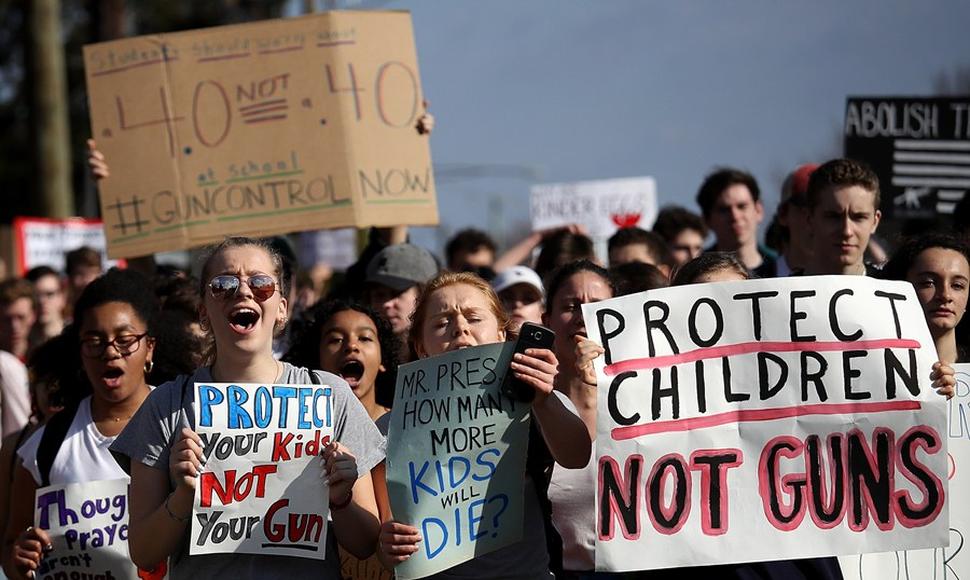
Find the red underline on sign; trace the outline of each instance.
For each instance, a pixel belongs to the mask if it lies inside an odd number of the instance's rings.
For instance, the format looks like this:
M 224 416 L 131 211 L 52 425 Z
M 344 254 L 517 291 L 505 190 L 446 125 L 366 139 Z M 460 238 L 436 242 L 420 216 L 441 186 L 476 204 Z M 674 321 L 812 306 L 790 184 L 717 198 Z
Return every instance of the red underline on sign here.
M 810 415 L 843 415 L 876 413 L 892 411 L 913 411 L 921 409 L 920 401 L 906 400 L 868 403 L 828 403 L 767 409 L 755 409 L 732 411 L 708 416 L 613 428 L 611 435 L 614 440 L 628 440 L 647 435 L 670 432 L 678 432 L 712 427 L 732 423 L 768 421 Z
M 164 62 L 177 60 L 177 57 L 171 57 L 166 59 L 162 58 L 133 64 L 112 69 L 100 71 L 92 73 L 92 76 L 101 76 L 129 70 L 135 68 L 157 64 Z
M 251 124 L 263 122 L 268 121 L 286 119 L 287 115 L 276 115 L 257 118 L 247 118 L 242 121 L 246 124 Z
M 344 40 L 342 41 L 320 42 L 317 43 L 317 47 L 329 47 L 343 45 L 351 45 L 355 44 L 355 40 Z
M 203 57 L 198 59 L 197 62 L 206 62 L 244 58 L 251 56 L 250 51 L 245 53 L 241 53 L 221 55 L 217 56 Z
M 761 352 L 794 352 L 805 351 L 822 352 L 856 350 L 868 350 L 888 348 L 920 348 L 920 344 L 917 340 L 903 339 L 880 339 L 860 341 L 799 342 L 750 342 L 700 349 L 673 355 L 632 359 L 617 362 L 606 366 L 603 371 L 608 377 L 623 372 L 665 367 L 702 360 Z
M 239 112 L 247 112 L 251 110 L 256 109 L 283 104 L 285 105 L 287 99 L 283 98 L 279 98 L 239 107 Z

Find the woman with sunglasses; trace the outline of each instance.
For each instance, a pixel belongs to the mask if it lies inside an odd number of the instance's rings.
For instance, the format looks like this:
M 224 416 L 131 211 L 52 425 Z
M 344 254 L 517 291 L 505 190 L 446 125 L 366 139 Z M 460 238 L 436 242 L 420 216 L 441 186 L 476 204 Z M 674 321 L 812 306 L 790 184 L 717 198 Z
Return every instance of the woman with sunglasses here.
M 66 366 L 83 369 L 74 389 L 61 387 L 66 402 L 65 409 L 32 435 L 18 452 L 22 462 L 16 473 L 12 491 L 10 517 L 5 536 L 4 569 L 10 578 L 31 578 L 51 547 L 51 537 L 43 530 L 32 527 L 35 489 L 48 485 L 118 479 L 128 477 L 109 452 L 109 447 L 152 390 L 145 380 L 153 365 L 154 341 L 151 334 L 159 308 L 148 281 L 136 272 L 113 269 L 87 286 L 75 306 L 75 326 L 64 331 L 73 343 L 73 353 L 81 358 L 62 361 Z M 54 456 L 52 463 L 44 460 L 50 455 Z
M 379 526 L 370 470 L 384 458 L 384 440 L 345 381 L 330 373 L 312 371 L 275 360 L 272 353 L 273 336 L 286 324 L 287 280 L 282 275 L 282 257 L 269 246 L 252 238 L 230 237 L 214 249 L 203 265 L 201 323 L 209 338 L 204 360 L 208 365 L 157 388 L 112 447 L 112 451 L 131 460 L 129 553 L 136 564 L 148 565 L 168 559 L 171 578 L 207 577 L 242 578 L 341 578 L 335 543 L 328 541 L 326 561 L 280 556 L 241 554 L 217 554 L 189 556 L 189 535 L 195 486 L 205 460 L 200 439 L 194 431 L 194 382 L 221 382 L 275 384 L 327 384 L 333 388 L 334 441 L 323 453 L 324 468 L 329 484 L 329 498 L 321 491 L 320 502 L 329 501 L 332 524 L 327 534 L 356 556 L 365 558 L 375 549 Z

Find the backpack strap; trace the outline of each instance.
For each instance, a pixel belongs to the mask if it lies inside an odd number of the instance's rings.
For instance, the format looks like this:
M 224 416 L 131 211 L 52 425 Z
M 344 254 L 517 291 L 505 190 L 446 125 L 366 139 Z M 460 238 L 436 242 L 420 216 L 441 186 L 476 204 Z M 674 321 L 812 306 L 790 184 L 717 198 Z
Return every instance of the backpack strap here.
M 46 424 L 38 447 L 36 459 L 41 478 L 42 487 L 50 486 L 50 474 L 54 461 L 78 410 L 79 402 L 62 410 L 49 419 Z

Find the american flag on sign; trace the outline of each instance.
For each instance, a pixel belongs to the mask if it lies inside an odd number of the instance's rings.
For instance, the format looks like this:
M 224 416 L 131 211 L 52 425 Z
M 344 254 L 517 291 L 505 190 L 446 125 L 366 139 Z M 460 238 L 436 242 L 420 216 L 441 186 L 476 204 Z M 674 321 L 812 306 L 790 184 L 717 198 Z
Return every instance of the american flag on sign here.
M 894 141 L 892 186 L 904 188 L 904 192 L 894 198 L 894 205 L 909 209 L 917 209 L 923 206 L 923 200 L 935 192 L 936 212 L 943 214 L 952 214 L 958 204 L 970 189 L 970 141 L 918 140 L 899 139 Z

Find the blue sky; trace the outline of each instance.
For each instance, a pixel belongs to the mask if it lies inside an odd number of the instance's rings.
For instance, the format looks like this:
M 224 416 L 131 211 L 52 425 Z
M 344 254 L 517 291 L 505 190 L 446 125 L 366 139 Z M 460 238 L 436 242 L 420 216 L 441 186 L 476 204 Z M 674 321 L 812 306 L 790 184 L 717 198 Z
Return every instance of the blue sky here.
M 439 169 L 473 163 L 494 174 L 511 165 L 521 178 L 438 179 L 438 196 L 444 227 L 415 229 L 412 239 L 438 252 L 448 234 L 466 225 L 489 229 L 499 238 L 519 236 L 528 216 L 528 190 L 531 183 L 648 175 L 657 178 L 661 204 L 679 203 L 694 207 L 693 197 L 705 174 L 720 164 L 750 169 L 760 181 L 767 207 L 773 210 L 784 173 L 798 164 L 839 153 L 842 116 L 847 95 L 929 95 L 939 73 L 970 65 L 970 1 L 771 1 L 500 0 L 480 1 L 404 0 L 383 3 L 382 8 L 412 11 L 423 85 L 438 124 L 432 137 L 432 156 Z

